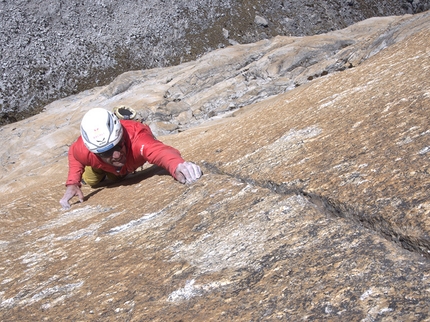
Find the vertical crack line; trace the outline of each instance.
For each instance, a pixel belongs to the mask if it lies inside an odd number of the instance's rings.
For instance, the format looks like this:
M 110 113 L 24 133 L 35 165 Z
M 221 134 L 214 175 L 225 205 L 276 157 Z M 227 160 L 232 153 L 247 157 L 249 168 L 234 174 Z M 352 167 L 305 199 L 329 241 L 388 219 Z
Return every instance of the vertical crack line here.
M 394 243 L 404 249 L 421 255 L 427 259 L 430 259 L 430 240 L 406 235 L 401 232 L 389 222 L 380 215 L 376 213 L 368 214 L 362 211 L 357 207 L 351 206 L 328 197 L 323 196 L 305 191 L 304 189 L 295 185 L 284 183 L 279 184 L 269 180 L 265 181 L 257 181 L 253 179 L 229 173 L 222 170 L 215 164 L 204 161 L 203 166 L 211 173 L 230 177 L 247 184 L 267 189 L 279 195 L 299 195 L 305 198 L 321 212 L 333 218 L 342 218 L 359 225 L 374 232 L 380 236 Z

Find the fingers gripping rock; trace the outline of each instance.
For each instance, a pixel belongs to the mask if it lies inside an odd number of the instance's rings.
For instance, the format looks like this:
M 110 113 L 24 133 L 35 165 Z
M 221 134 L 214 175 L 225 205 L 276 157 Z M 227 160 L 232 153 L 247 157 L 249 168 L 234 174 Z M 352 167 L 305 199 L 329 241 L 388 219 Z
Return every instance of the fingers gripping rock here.
M 182 183 L 192 183 L 194 182 L 202 176 L 202 172 L 199 166 L 192 162 L 185 162 L 178 165 L 176 170 L 175 173 L 177 180 Z

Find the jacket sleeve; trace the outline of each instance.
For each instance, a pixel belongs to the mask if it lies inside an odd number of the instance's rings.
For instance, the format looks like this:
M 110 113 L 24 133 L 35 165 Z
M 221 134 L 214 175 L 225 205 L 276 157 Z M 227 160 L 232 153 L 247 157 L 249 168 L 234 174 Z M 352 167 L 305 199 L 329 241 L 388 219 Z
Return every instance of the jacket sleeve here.
M 166 145 L 160 141 L 154 138 L 152 132 L 148 126 L 142 124 L 142 128 L 139 132 L 136 142 L 134 144 L 140 149 L 139 153 L 150 163 L 161 167 L 165 169 L 176 179 L 175 172 L 176 169 L 179 164 L 184 162 L 184 160 L 181 156 L 180 152 L 176 149 L 170 146 Z
M 80 188 L 81 186 L 81 181 L 82 175 L 84 171 L 85 166 L 80 161 L 79 162 L 75 156 L 77 152 L 78 148 L 77 145 L 78 145 L 77 141 L 70 146 L 68 154 L 69 169 L 68 173 L 68 177 L 66 182 L 66 186 L 74 184 L 79 186 Z

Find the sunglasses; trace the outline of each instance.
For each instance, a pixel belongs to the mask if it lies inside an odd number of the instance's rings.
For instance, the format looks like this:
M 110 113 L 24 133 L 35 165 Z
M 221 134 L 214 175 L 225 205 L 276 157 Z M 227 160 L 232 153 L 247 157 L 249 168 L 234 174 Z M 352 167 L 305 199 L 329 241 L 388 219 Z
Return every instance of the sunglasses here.
M 98 156 L 102 158 L 108 158 L 112 157 L 112 156 L 115 151 L 121 151 L 124 145 L 124 141 L 122 139 L 119 143 L 112 148 L 106 151 L 101 153 L 97 153 Z

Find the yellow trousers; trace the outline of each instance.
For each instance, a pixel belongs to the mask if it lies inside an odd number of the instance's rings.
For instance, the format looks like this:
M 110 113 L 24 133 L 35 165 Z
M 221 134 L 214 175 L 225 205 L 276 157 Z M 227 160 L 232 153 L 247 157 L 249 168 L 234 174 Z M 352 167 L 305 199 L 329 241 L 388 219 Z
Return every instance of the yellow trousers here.
M 109 180 L 114 181 L 120 180 L 121 179 L 125 177 L 123 176 L 119 176 L 109 172 L 104 171 L 104 170 L 93 168 L 89 166 L 86 166 L 83 174 L 82 177 L 86 184 L 90 185 L 91 187 L 95 186 L 102 181 L 105 177 L 106 176 Z

